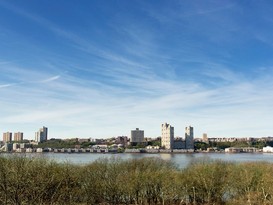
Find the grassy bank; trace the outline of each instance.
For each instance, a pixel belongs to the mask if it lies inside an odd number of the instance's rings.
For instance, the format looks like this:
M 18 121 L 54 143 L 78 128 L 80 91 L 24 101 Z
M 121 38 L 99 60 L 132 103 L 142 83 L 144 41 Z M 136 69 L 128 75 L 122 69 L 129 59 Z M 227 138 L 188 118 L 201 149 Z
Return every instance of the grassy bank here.
M 62 164 L 44 159 L 33 159 L 18 157 L 0 157 L 0 204 L 43 204 L 47 205 L 52 204 L 141 204 L 175 204 L 179 205 L 194 204 L 273 204 L 273 164 L 265 163 L 251 163 L 237 164 L 222 162 L 201 162 L 192 164 L 186 169 L 179 169 L 171 163 L 155 158 L 146 158 L 138 160 L 130 160 L 124 161 L 116 159 L 105 159 L 83 166 L 68 164 Z

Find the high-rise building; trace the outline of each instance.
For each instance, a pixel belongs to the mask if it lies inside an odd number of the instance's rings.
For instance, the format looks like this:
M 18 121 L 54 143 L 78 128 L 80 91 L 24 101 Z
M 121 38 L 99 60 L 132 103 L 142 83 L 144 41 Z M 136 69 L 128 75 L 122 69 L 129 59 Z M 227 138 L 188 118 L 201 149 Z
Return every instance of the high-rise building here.
M 23 133 L 21 132 L 16 132 L 18 133 L 14 133 L 14 141 L 18 141 L 16 142 L 20 141 L 23 141 Z
M 12 140 L 12 133 L 10 132 L 5 132 L 7 133 L 3 133 L 3 140 L 4 144 L 6 142 L 11 142 Z
M 131 130 L 131 144 L 134 143 L 144 143 L 144 130 L 139 130 L 139 128 L 136 128 L 136 130 Z
M 188 149 L 194 149 L 194 136 L 193 127 L 189 126 L 185 128 L 185 148 Z
M 173 149 L 174 137 L 174 127 L 173 127 L 169 124 L 165 123 L 161 125 L 161 146 L 165 148 L 166 149 Z
M 38 132 L 35 133 L 35 140 L 36 142 L 40 142 L 47 141 L 48 133 L 48 128 L 46 127 L 42 127 L 44 128 L 40 128 Z
M 203 133 L 202 140 L 203 142 L 208 143 L 208 138 L 206 133 Z

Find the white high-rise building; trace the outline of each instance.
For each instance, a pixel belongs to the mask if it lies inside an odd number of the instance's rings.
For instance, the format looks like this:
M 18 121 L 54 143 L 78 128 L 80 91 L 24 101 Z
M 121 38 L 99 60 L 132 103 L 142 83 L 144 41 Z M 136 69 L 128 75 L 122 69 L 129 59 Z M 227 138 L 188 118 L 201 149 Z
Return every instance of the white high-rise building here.
M 139 130 L 139 128 L 136 128 L 136 130 L 131 130 L 131 141 L 129 142 L 134 143 L 143 143 L 144 141 L 144 130 Z
M 194 136 L 193 127 L 189 126 L 185 128 L 185 148 L 188 149 L 194 149 Z
M 36 142 L 40 142 L 47 141 L 48 133 L 48 128 L 46 127 L 42 127 L 44 128 L 40 128 L 38 132 L 35 133 L 35 140 Z
M 161 146 L 165 148 L 166 149 L 173 149 L 174 137 L 174 127 L 173 127 L 169 124 L 165 123 L 161 125 Z

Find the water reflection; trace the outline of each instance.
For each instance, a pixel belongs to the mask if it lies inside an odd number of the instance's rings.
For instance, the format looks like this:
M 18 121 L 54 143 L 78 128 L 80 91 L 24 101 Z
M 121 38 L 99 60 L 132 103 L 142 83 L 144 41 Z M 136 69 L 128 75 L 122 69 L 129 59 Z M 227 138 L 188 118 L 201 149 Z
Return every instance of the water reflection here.
M 172 154 L 166 153 L 161 153 L 159 154 L 161 158 L 161 159 L 166 160 L 171 160 L 173 156 Z

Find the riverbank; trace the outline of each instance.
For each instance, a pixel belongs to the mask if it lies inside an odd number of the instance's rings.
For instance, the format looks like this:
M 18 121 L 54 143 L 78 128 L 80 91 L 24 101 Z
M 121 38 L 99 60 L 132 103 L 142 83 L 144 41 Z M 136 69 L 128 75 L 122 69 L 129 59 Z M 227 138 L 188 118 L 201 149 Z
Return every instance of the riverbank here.
M 148 149 L 144 148 L 132 149 L 125 148 L 127 149 L 95 148 L 97 149 L 91 148 L 59 148 L 61 149 L 53 148 L 22 148 L 12 149 L 8 151 L 0 151 L 1 154 L 1 152 L 10 153 L 42 153 L 46 152 L 55 153 L 152 153 L 150 154 L 159 153 L 220 153 L 224 152 L 235 153 L 257 153 L 264 152 L 262 151 L 264 150 L 251 147 L 241 147 L 243 148 L 238 147 L 234 148 L 235 147 L 229 147 L 231 148 L 227 148 L 224 150 L 217 150 L 211 149 L 205 150 L 183 149 Z

